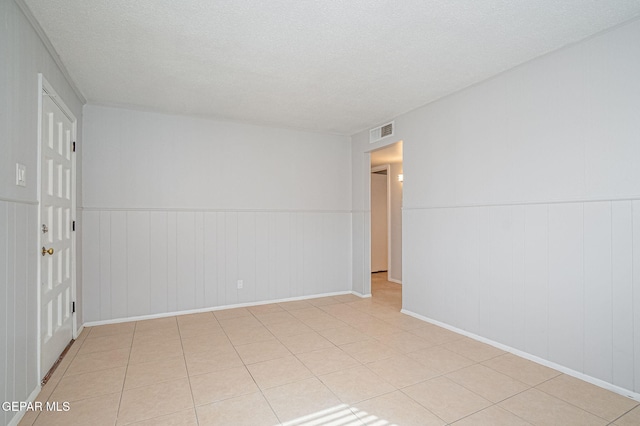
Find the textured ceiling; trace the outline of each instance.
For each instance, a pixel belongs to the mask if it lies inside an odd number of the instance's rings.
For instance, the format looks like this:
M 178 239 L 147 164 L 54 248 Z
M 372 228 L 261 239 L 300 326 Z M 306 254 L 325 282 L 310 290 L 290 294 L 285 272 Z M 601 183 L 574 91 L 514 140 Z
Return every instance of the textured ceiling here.
M 90 103 L 130 106 L 181 114 L 198 115 L 339 134 L 354 134 L 538 56 L 635 17 L 640 13 L 640 0 L 324 0 L 221 0 L 24 0 L 41 25 L 82 93 Z

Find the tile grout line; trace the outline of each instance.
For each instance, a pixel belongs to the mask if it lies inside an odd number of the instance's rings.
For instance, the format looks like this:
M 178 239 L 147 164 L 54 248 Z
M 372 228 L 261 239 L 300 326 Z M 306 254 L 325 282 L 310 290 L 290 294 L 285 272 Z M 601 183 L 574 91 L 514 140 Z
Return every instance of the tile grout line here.
M 475 411 L 446 424 L 454 424 L 466 418 L 493 407 L 503 410 L 519 418 L 527 420 L 499 404 L 533 389 L 542 392 L 549 397 L 561 401 L 569 406 L 573 407 L 581 412 L 590 414 L 612 424 L 640 406 L 637 404 L 617 417 L 612 421 L 607 420 L 564 399 L 549 393 L 539 387 L 562 376 L 561 372 L 534 385 L 523 382 L 519 379 L 486 364 L 489 360 L 494 360 L 507 354 L 505 352 L 477 361 L 446 347 L 448 345 L 462 340 L 462 338 L 435 344 L 433 341 L 414 333 L 414 331 L 425 328 L 431 325 L 426 323 L 422 326 L 409 329 L 404 329 L 392 314 L 386 314 L 386 307 L 392 304 L 380 303 L 373 305 L 374 301 L 366 302 L 358 299 L 354 302 L 345 297 L 345 300 L 334 303 L 317 306 L 309 302 L 309 309 L 315 309 L 319 315 L 327 315 L 345 325 L 318 330 L 308 325 L 304 320 L 312 317 L 299 317 L 291 313 L 303 309 L 295 305 L 297 309 L 285 309 L 277 304 L 282 312 L 289 314 L 293 318 L 287 318 L 287 321 L 277 321 L 270 325 L 284 323 L 290 320 L 308 327 L 311 330 L 300 333 L 290 334 L 287 330 L 283 333 L 274 334 L 268 326 L 260 318 L 260 313 L 255 313 L 249 308 L 239 308 L 248 311 L 247 318 L 251 318 L 267 331 L 274 341 L 285 348 L 290 356 L 303 365 L 310 373 L 309 377 L 262 389 L 249 369 L 250 364 L 246 364 L 245 360 L 240 355 L 237 348 L 243 344 L 235 345 L 229 335 L 216 316 L 214 312 L 208 312 L 213 318 L 220 329 L 233 348 L 236 355 L 240 360 L 245 369 L 249 373 L 261 396 L 265 400 L 278 421 L 282 424 L 289 423 L 281 421 L 273 406 L 264 393 L 274 388 L 311 379 L 315 379 L 320 383 L 342 404 L 349 408 L 349 412 L 355 416 L 360 425 L 366 422 L 359 417 L 357 408 L 351 406 L 398 392 L 411 400 L 427 411 L 440 418 L 427 407 L 411 397 L 404 391 L 409 387 L 424 383 L 439 377 L 443 377 L 459 386 L 489 402 L 488 406 Z M 333 372 L 326 373 L 322 375 L 364 367 L 385 382 L 387 381 L 368 366 L 378 360 L 366 362 L 354 357 L 342 347 L 359 341 L 347 342 L 340 345 L 326 338 L 320 331 L 337 329 L 343 327 L 348 327 L 364 335 L 373 342 L 388 346 L 393 350 L 398 352 L 398 356 L 408 357 L 412 359 L 409 355 L 422 350 L 435 348 L 450 352 L 471 362 L 470 365 L 454 369 L 403 387 L 399 387 L 391 384 L 393 390 L 375 395 L 353 404 L 344 403 L 330 387 L 313 371 L 303 362 L 300 356 L 307 353 L 318 352 L 329 349 L 338 349 L 351 358 L 355 359 L 358 365 L 340 369 Z M 448 377 L 452 373 L 471 367 L 479 366 L 487 368 L 493 372 L 497 373 L 526 386 L 526 388 L 496 402 L 491 401 L 464 385 Z M 295 353 L 282 340 L 289 336 L 308 335 L 312 333 L 319 335 L 331 344 L 330 348 L 322 348 Z M 406 352 L 396 350 L 396 345 L 389 345 L 379 338 L 393 333 L 405 333 L 417 339 L 423 340 L 430 345 L 426 347 Z M 196 421 L 200 424 L 192 386 L 183 343 L 183 331 L 180 326 L 179 316 L 172 316 L 178 329 L 182 353 L 182 358 L 187 374 L 187 378 L 190 388 L 192 405 Z M 128 370 L 132 356 L 136 333 L 142 331 L 138 329 L 139 321 L 135 321 L 133 329 L 133 333 L 129 347 L 129 352 L 117 410 L 116 421 L 120 415 L 127 377 Z M 74 361 L 80 354 L 81 350 L 87 342 L 93 331 L 91 326 L 77 348 L 73 353 L 63 370 L 60 377 L 53 388 L 48 398 L 53 394 Z M 366 325 L 372 321 L 377 324 L 391 327 L 398 330 L 393 332 L 376 336 L 371 334 L 361 327 Z M 243 394 L 221 399 L 205 405 L 213 404 L 249 394 Z M 258 362 L 264 362 L 283 358 L 283 355 L 272 359 Z M 397 355 L 390 355 L 379 360 L 386 360 Z M 463 352 L 473 349 L 462 346 Z M 415 359 L 413 360 L 424 366 L 429 366 Z M 258 342 L 248 342 L 244 345 L 263 342 L 259 340 Z M 348 308 L 355 314 L 350 317 Z M 34 423 L 37 422 L 39 415 L 34 418 Z M 158 418 L 164 416 L 163 414 L 152 418 Z M 194 337 L 201 336 L 197 332 Z M 231 317 L 230 319 L 243 317 Z
M 451 424 L 455 423 L 459 421 L 463 418 L 471 416 L 479 412 L 491 407 L 495 406 L 504 401 L 521 393 L 525 392 L 533 387 L 507 375 L 501 372 L 496 371 L 496 372 L 519 382 L 528 387 L 525 389 L 500 401 L 496 402 L 491 401 L 463 385 L 456 382 L 448 377 L 447 376 L 448 374 L 476 365 L 480 365 L 489 368 L 491 368 L 482 364 L 485 362 L 498 357 L 504 355 L 504 353 L 496 355 L 481 361 L 477 361 L 466 357 L 465 356 L 454 351 L 451 351 L 456 354 L 463 357 L 468 359 L 473 362 L 473 364 L 457 369 L 444 373 L 438 375 L 424 380 L 417 383 L 400 388 L 396 388 L 396 391 L 400 391 L 409 398 L 417 403 L 422 407 L 439 418 L 441 418 L 419 402 L 414 399 L 403 390 L 411 386 L 412 386 L 429 381 L 437 377 L 444 377 L 478 396 L 487 401 L 492 405 L 490 405 L 467 415 L 468 416 L 463 417 L 452 422 L 447 422 L 447 424 Z M 445 342 L 440 344 L 429 346 L 429 348 L 436 347 L 442 347 L 448 343 L 452 342 Z M 402 330 L 408 332 L 416 337 L 421 339 L 421 337 L 410 332 L 412 330 Z M 411 351 L 413 352 L 399 353 L 403 356 L 407 356 L 408 353 L 412 353 L 417 351 Z M 376 337 L 372 336 L 376 341 L 382 343 Z M 376 398 L 383 395 L 379 395 L 368 399 Z M 395 326 L 384 320 L 383 321 L 392 326 Z M 445 350 L 449 350 L 448 348 L 442 348 Z M 423 365 L 425 364 L 419 363 Z M 352 326 L 351 324 L 348 325 Z
M 259 392 L 261 396 L 265 401 L 280 424 L 284 423 L 280 418 L 270 402 L 264 393 L 264 391 L 258 384 L 254 376 L 247 366 L 243 358 L 242 358 L 237 350 L 235 345 L 231 342 L 232 345 L 237 355 L 242 362 L 246 370 L 251 377 Z M 277 338 L 260 320 L 250 309 L 246 309 L 251 315 L 251 316 L 257 320 L 261 325 L 267 329 L 269 333 L 273 335 L 274 339 L 275 339 L 279 342 Z M 223 327 L 223 331 L 226 332 Z
M 552 394 L 548 392 L 543 389 L 538 388 L 538 386 L 551 381 L 565 375 L 563 376 L 572 377 L 562 373 L 561 374 L 547 380 L 535 386 L 534 388 L 539 391 L 542 392 L 548 396 L 554 398 L 563 402 L 581 411 L 589 414 L 605 421 L 610 423 L 610 421 L 604 418 L 599 415 L 576 405 L 570 401 Z
M 245 369 L 250 376 L 263 399 L 266 401 L 274 415 L 279 422 L 282 423 L 279 417 L 273 408 L 271 404 L 264 394 L 263 391 L 258 384 L 250 370 L 247 367 L 247 365 L 237 350 L 236 346 L 229 337 L 224 327 L 220 324 L 221 329 L 229 341 L 239 359 L 240 359 Z M 257 320 L 262 326 L 266 328 L 262 323 L 255 315 L 252 311 L 244 307 L 239 309 L 245 309 L 249 312 L 250 316 Z M 214 402 L 218 402 L 234 398 L 236 397 L 231 397 Z M 219 324 L 219 321 L 216 316 L 216 320 Z M 268 329 L 267 331 L 272 334 Z M 215 313 L 213 313 L 213 314 L 215 318 Z
M 179 322 L 176 316 L 176 325 L 178 329 L 178 333 L 180 340 L 180 344 L 182 352 L 182 357 L 185 367 L 185 371 L 187 376 L 187 380 L 189 385 L 189 389 L 191 396 L 192 405 L 195 418 L 198 425 L 200 424 L 200 420 L 198 416 L 198 412 L 195 405 L 195 400 L 191 383 L 191 375 L 190 375 L 186 360 L 186 355 L 184 351 L 183 340 Z M 215 315 L 214 318 L 215 320 Z M 217 323 L 217 318 L 216 321 Z
M 61 377 L 57 380 L 50 393 L 47 397 L 46 402 L 50 401 L 51 397 L 57 388 L 64 376 L 69 367 L 78 354 L 80 349 L 85 343 L 89 333 L 86 334 L 88 335 L 84 337 L 80 346 L 76 352 L 73 356 L 73 360 L 72 358 L 67 366 L 61 374 Z M 42 412 L 41 410 L 36 416 L 31 424 L 34 425 L 37 421 Z M 36 396 L 36 401 L 44 388 L 44 385 L 40 390 L 38 396 Z M 74 344 L 79 341 L 77 339 Z M 68 351 L 67 354 L 68 356 Z
M 624 417 L 632 411 L 637 410 L 635 409 L 640 409 L 640 403 L 638 404 L 637 404 L 633 407 L 619 416 L 617 417 L 608 424 L 613 424 L 617 421 Z
M 124 395 L 126 379 L 132 352 L 133 352 L 133 344 L 137 327 L 139 322 L 136 321 L 133 328 L 133 332 L 129 349 L 129 354 L 127 358 L 127 364 L 126 364 L 122 387 L 118 404 L 118 409 L 116 413 L 116 426 L 120 415 L 120 410 L 122 406 L 122 400 Z
M 356 416 L 356 419 L 361 422 L 359 417 L 352 411 L 351 404 L 347 404 L 340 399 L 330 387 L 326 385 L 322 379 L 314 372 L 309 368 L 306 365 L 298 356 L 298 354 L 293 354 L 297 361 L 299 362 L 307 368 L 316 380 L 320 383 L 339 401 L 343 404 L 348 406 L 349 410 L 352 414 Z M 327 340 L 332 344 L 334 348 L 341 350 L 338 345 L 326 338 L 316 331 L 312 329 L 312 331 L 317 333 L 321 336 Z M 300 322 L 304 323 L 300 318 L 294 317 Z M 303 379 L 298 382 L 304 381 L 309 379 Z M 280 340 L 276 337 L 280 343 L 284 345 Z

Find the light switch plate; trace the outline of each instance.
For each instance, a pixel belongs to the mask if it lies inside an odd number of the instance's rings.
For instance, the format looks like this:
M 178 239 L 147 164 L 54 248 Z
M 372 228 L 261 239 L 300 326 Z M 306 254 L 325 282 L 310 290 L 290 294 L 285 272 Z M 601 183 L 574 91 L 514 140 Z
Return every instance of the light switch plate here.
M 22 164 L 16 163 L 16 185 L 19 186 L 26 187 L 26 166 Z

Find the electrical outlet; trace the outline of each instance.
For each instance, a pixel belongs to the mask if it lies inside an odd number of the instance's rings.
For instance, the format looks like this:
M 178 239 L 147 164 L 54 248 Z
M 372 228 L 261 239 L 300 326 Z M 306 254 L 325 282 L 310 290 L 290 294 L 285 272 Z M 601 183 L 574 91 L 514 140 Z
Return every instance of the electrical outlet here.
M 242 289 L 243 287 L 243 280 L 238 280 L 237 283 L 237 287 L 238 289 Z
M 16 163 L 16 185 L 19 186 L 26 187 L 26 166 L 22 164 Z

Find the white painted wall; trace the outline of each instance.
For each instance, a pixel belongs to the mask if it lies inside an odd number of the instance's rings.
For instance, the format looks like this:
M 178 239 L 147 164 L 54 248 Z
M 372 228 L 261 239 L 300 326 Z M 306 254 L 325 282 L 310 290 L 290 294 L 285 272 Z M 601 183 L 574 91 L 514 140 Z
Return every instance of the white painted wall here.
M 97 321 L 307 295 L 350 290 L 350 231 L 351 187 L 349 138 L 227 122 L 99 106 L 85 106 L 85 173 L 83 182 L 85 231 L 84 236 L 85 321 Z M 244 280 L 244 289 L 237 290 L 237 279 Z
M 352 195 L 352 214 L 351 218 L 352 240 L 352 291 L 364 295 L 371 295 L 371 249 L 370 245 L 371 237 L 370 227 L 371 223 L 370 198 L 370 174 L 371 156 L 369 152 L 364 133 L 352 137 L 351 167 L 353 188 Z
M 389 226 L 388 217 L 388 200 L 387 175 L 375 173 L 371 173 L 371 272 L 375 272 L 388 271 L 388 260 L 389 256 L 388 233 Z
M 532 61 L 468 89 L 396 118 L 395 138 L 404 140 L 404 191 L 403 250 L 404 254 L 403 303 L 407 310 L 509 346 L 631 391 L 640 392 L 640 275 L 640 43 L 640 21 L 636 21 Z M 362 164 L 372 146 L 368 144 L 368 131 L 352 137 L 353 195 L 354 209 L 365 211 L 367 191 Z M 362 254 L 367 241 L 360 229 L 367 216 L 354 215 L 354 287 L 366 289 L 366 277 L 357 274 L 367 259 Z M 374 148 L 396 141 L 374 143 Z
M 40 387 L 37 369 L 37 268 L 39 257 L 37 250 L 38 211 L 37 188 L 37 163 L 38 73 L 42 72 L 77 117 L 81 118 L 81 104 L 34 29 L 14 1 L 0 1 L 0 56 L 2 64 L 0 68 L 0 311 L 2 315 L 0 326 L 0 401 L 24 401 Z M 27 168 L 27 187 L 15 186 L 15 163 L 25 164 Z M 4 425 L 18 420 L 14 413 L 0 410 L 0 424 Z M 81 178 L 81 162 L 78 160 L 78 178 Z M 79 294 L 82 288 L 80 279 L 77 284 Z M 81 125 L 77 133 L 81 139 Z
M 84 179 L 84 206 L 91 208 L 179 208 L 237 210 L 243 209 L 344 211 L 350 208 L 349 138 L 237 123 L 89 105 L 85 109 L 86 145 L 84 156 L 87 163 Z
M 402 283 L 402 211 L 403 183 L 398 181 L 398 175 L 403 173 L 403 167 L 401 162 L 390 164 L 390 226 L 391 230 L 390 235 L 390 244 L 391 252 L 388 279 L 398 283 Z

